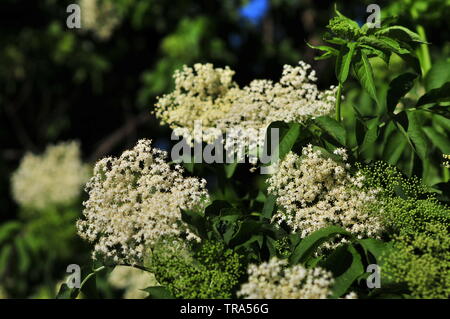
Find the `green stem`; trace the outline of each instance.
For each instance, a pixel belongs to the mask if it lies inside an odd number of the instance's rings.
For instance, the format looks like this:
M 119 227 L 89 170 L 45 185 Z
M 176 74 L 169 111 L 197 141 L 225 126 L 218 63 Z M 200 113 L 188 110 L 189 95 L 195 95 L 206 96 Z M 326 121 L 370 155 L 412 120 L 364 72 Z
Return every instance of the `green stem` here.
M 421 60 L 422 74 L 424 77 L 429 70 L 430 70 L 432 65 L 429 51 L 428 44 L 425 43 L 420 45 L 420 54 Z M 423 26 L 421 25 L 417 25 L 417 32 L 422 39 L 422 40 L 426 42 L 427 40 L 425 30 Z
M 83 286 L 92 276 L 96 275 L 96 273 L 106 268 L 105 266 L 102 266 L 94 270 L 93 271 L 93 272 L 89 274 L 89 275 L 85 277 L 83 281 L 82 281 L 80 286 L 83 287 Z
M 443 174 L 444 182 L 449 182 L 450 178 L 450 172 L 449 168 L 444 167 L 443 170 Z
M 340 122 L 341 120 L 341 99 L 342 95 L 341 93 L 342 89 L 342 85 L 343 84 L 339 83 L 336 95 L 336 120 Z

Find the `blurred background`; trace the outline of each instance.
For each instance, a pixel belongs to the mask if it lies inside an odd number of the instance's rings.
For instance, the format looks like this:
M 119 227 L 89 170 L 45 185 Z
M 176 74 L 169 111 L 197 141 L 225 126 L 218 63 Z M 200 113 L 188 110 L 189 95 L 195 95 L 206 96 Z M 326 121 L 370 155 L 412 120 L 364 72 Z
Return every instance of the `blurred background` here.
M 305 42 L 320 46 L 322 35 L 333 13 L 334 1 L 292 0 L 107 0 L 39 0 L 1 0 L 0 6 L 0 298 L 51 298 L 55 296 L 57 284 L 64 279 L 66 267 L 70 263 L 87 264 L 90 258 L 89 248 L 76 237 L 74 222 L 81 214 L 83 195 L 80 169 L 107 155 L 116 155 L 135 144 L 140 137 L 152 138 L 156 147 L 170 149 L 170 130 L 162 127 L 151 113 L 156 97 L 171 91 L 173 71 L 185 64 L 212 62 L 217 66 L 227 66 L 236 71 L 235 79 L 241 86 L 256 78 L 279 79 L 283 64 L 295 64 L 300 60 L 310 63 L 317 72 L 320 89 L 335 84 L 333 61 L 313 61 L 316 54 Z M 398 15 L 400 24 L 415 30 L 419 24 L 425 28 L 433 63 L 442 63 L 444 69 L 449 66 L 448 58 L 450 52 L 449 31 L 450 3 L 446 0 L 376 1 L 382 9 L 382 16 Z M 58 187 L 74 190 L 63 202 L 50 197 L 38 205 L 32 195 L 26 196 L 26 186 L 14 185 L 12 176 L 18 171 L 25 154 L 44 154 L 30 159 L 20 172 L 35 189 L 51 191 L 45 178 L 62 178 L 60 173 L 51 170 L 39 179 L 37 172 L 46 160 L 80 178 Z M 368 15 L 365 7 L 374 1 L 337 1 L 339 10 L 363 25 Z M 81 9 L 81 29 L 69 29 L 66 25 L 67 5 L 78 3 Z M 350 83 L 346 103 L 364 102 L 370 108 L 370 99 L 355 83 L 353 91 Z M 100 282 L 106 297 L 120 297 L 128 287 L 126 283 L 110 290 L 109 284 Z M 391 78 L 386 67 L 380 64 L 376 71 L 378 84 L 385 85 Z M 71 146 L 70 158 L 68 149 L 51 150 L 47 146 L 69 141 L 78 141 Z M 401 69 L 401 62 L 392 61 L 391 67 Z

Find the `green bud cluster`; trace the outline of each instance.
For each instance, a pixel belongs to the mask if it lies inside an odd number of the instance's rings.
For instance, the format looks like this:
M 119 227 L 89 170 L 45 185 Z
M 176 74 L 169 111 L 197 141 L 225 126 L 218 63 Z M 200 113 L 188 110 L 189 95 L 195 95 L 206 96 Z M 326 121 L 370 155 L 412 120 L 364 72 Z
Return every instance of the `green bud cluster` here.
M 288 237 L 283 237 L 283 238 L 276 240 L 274 244 L 274 247 L 279 257 L 284 258 L 288 258 L 291 253 L 290 244 Z
M 365 186 L 379 189 L 379 200 L 369 208 L 379 213 L 388 231 L 392 235 L 393 243 L 393 249 L 386 252 L 381 259 L 383 272 L 390 281 L 406 284 L 413 298 L 448 298 L 450 294 L 450 237 L 448 231 L 450 227 L 450 208 L 437 200 L 417 178 L 405 178 L 398 169 L 383 162 L 378 162 L 364 167 L 358 165 L 359 170 L 365 177 Z
M 205 241 L 192 253 L 188 247 L 181 248 L 179 247 L 168 247 L 164 244 L 158 245 L 153 251 L 150 264 L 150 268 L 159 283 L 167 288 L 176 298 L 195 299 L 222 298 L 232 298 L 239 282 L 239 278 L 244 274 L 244 268 L 241 261 L 242 257 L 231 249 L 226 249 L 221 242 Z
M 430 193 L 427 187 L 415 176 L 407 178 L 396 167 L 382 161 L 378 161 L 366 166 L 356 162 L 357 169 L 365 176 L 365 185 L 370 188 L 375 188 L 380 190 L 382 196 L 392 197 L 399 196 L 403 198 L 417 198 L 430 197 Z
M 450 226 L 450 209 L 447 207 L 438 203 L 436 199 L 431 198 L 423 200 L 411 199 L 405 199 L 397 197 L 385 199 L 382 205 L 384 206 L 382 212 L 384 223 L 395 232 L 404 234 L 425 233 L 428 224 L 438 224 L 446 226 Z
M 349 23 L 347 18 L 339 16 L 336 16 L 329 21 L 327 28 L 334 34 L 339 37 L 350 41 L 354 41 L 364 34 L 363 33 L 362 30 L 354 25 Z
M 395 239 L 393 250 L 382 258 L 382 270 L 387 278 L 395 282 L 405 282 L 411 292 L 411 296 L 415 298 L 450 298 L 450 238 L 448 232 L 448 228 L 440 224 L 432 224 L 430 223 L 426 225 L 426 232 L 422 233 L 417 232 L 413 234 L 402 234 Z

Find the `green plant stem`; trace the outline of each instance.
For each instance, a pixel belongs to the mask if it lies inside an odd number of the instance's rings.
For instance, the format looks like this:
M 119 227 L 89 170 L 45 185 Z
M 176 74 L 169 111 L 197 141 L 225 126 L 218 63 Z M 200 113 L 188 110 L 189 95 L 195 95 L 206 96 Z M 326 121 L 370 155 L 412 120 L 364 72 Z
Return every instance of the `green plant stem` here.
M 445 182 L 449 182 L 450 178 L 450 172 L 449 168 L 444 167 L 443 170 L 444 183 Z
M 421 64 L 423 76 L 425 76 L 428 71 L 430 70 L 432 65 L 429 51 L 428 44 L 425 43 L 420 45 Z M 423 41 L 427 42 L 427 39 L 424 27 L 422 25 L 418 25 L 416 29 L 417 29 L 417 33 L 419 34 Z
M 340 122 L 341 120 L 341 99 L 342 95 L 341 94 L 342 89 L 342 85 L 343 84 L 339 83 L 336 95 L 336 120 Z
M 83 286 L 92 276 L 96 275 L 96 273 L 101 271 L 107 267 L 104 266 L 102 266 L 98 268 L 93 270 L 93 272 L 89 274 L 89 275 L 85 277 L 83 281 L 82 281 L 80 286 L 83 287 Z

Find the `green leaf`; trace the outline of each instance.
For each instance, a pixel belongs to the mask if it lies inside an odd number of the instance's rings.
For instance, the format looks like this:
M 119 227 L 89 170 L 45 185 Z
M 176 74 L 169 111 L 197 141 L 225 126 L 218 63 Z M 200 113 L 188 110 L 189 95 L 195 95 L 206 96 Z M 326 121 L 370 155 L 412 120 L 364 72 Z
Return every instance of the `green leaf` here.
M 362 144 L 360 145 L 358 150 L 359 154 L 363 154 L 368 153 L 365 157 L 367 158 L 371 158 L 372 157 L 371 153 L 373 150 L 376 141 L 379 135 L 379 127 L 376 125 L 374 125 L 370 127 L 369 128 L 364 136 L 364 138 Z
M 56 297 L 58 299 L 76 299 L 81 291 L 87 298 L 98 298 L 96 283 L 96 277 L 99 272 L 109 269 L 105 266 L 101 266 L 96 269 L 91 269 L 91 272 L 85 277 L 81 283 L 81 288 L 69 288 L 66 283 L 62 284 L 58 293 Z
M 231 178 L 233 176 L 238 164 L 237 160 L 236 162 L 235 162 L 228 164 L 224 164 L 224 166 L 226 178 Z
M 262 212 L 262 217 L 267 219 L 271 219 L 276 202 L 276 196 L 271 194 L 267 197 L 267 198 L 264 204 Z
M 408 53 L 406 54 L 398 54 L 406 64 L 410 66 L 417 74 L 422 74 L 421 66 L 420 63 L 419 59 L 415 56 L 415 54 Z
M 414 149 L 422 161 L 427 161 L 428 149 L 428 143 L 425 135 L 421 128 L 421 124 L 419 123 L 417 111 L 407 112 L 409 123 L 407 133 L 413 143 L 415 147 Z
M 25 273 L 30 265 L 31 261 L 30 260 L 29 254 L 24 240 L 22 239 L 24 238 L 19 236 L 15 238 L 15 245 L 17 253 L 18 261 L 18 269 L 20 273 Z
M 260 234 L 256 235 L 252 235 L 249 239 L 238 245 L 234 247 L 234 250 L 237 251 L 244 247 L 248 249 L 249 248 L 252 246 L 254 246 L 254 243 L 256 243 L 258 247 L 257 249 L 259 250 L 262 248 L 264 239 L 262 235 Z
M 426 104 L 444 102 L 450 102 L 450 82 L 445 82 L 440 88 L 434 89 L 433 89 L 425 94 L 421 97 L 419 99 L 416 105 L 416 107 L 421 106 Z
M 210 227 L 217 236 L 214 236 L 215 239 L 222 240 L 228 244 L 231 239 L 235 234 L 239 228 L 239 222 L 238 222 L 242 215 L 240 213 L 236 213 L 236 209 L 223 209 L 221 212 L 221 216 L 213 219 L 212 224 L 208 224 L 208 230 Z M 207 237 L 211 240 L 211 235 Z
M 382 42 L 384 44 L 391 50 L 397 54 L 401 55 L 402 54 L 408 54 L 412 53 L 412 48 L 411 48 L 405 44 L 392 38 L 381 36 L 382 37 L 378 37 L 378 40 Z M 404 46 L 406 47 L 401 47 Z
M 414 165 L 414 154 L 417 152 L 413 143 L 410 137 L 404 127 L 406 127 L 405 126 L 394 118 L 394 123 L 396 126 L 398 130 L 405 138 L 405 139 L 410 147 L 411 152 L 410 153 L 410 159 L 405 169 L 405 173 L 409 176 L 411 176 L 413 167 Z M 408 125 L 409 127 L 408 118 L 405 114 L 407 112 L 402 112 L 397 115 L 403 115 L 406 119 Z
M 245 220 L 240 226 L 238 230 L 234 236 L 233 236 L 229 242 L 229 245 L 232 247 L 243 243 L 250 239 L 261 227 L 261 223 L 257 221 L 253 220 Z
M 357 78 L 361 85 L 367 92 L 378 105 L 378 98 L 377 100 L 376 90 L 374 82 L 373 71 L 367 56 L 364 52 L 361 52 L 358 60 L 354 66 L 355 73 Z
M 449 138 L 442 134 L 438 132 L 432 127 L 423 127 L 423 130 L 428 138 L 429 138 L 433 145 L 436 145 L 443 154 L 450 154 L 450 142 Z
M 277 121 L 270 124 L 266 131 L 265 144 L 265 149 L 270 149 L 267 144 L 271 139 L 271 129 L 279 129 L 279 137 L 278 144 L 274 151 L 278 153 L 278 158 L 281 159 L 288 153 L 290 152 L 300 134 L 300 124 L 296 123 L 287 124 L 281 121 Z
M 361 154 L 373 151 L 373 147 L 380 133 L 379 131 L 380 121 L 379 117 L 376 117 L 371 119 L 367 119 L 363 124 L 367 129 L 363 135 L 363 139 L 361 143 L 358 148 L 358 150 L 359 154 Z
M 376 32 L 375 31 L 375 35 L 381 35 L 394 38 L 401 41 L 409 42 L 411 41 L 421 43 L 425 43 L 418 34 L 402 26 L 393 26 L 385 28 L 384 28 Z
M 445 82 L 450 82 L 450 60 L 440 60 L 433 63 L 432 68 L 427 72 L 425 80 L 425 86 L 427 91 L 441 87 Z
M 331 56 L 337 56 L 339 53 L 340 52 L 336 49 L 332 47 L 328 46 L 315 46 L 308 43 L 307 44 L 310 48 L 318 50 L 323 51 L 326 53 L 324 54 L 329 54 L 331 58 Z
M 314 57 L 314 60 L 318 61 L 323 60 L 329 59 L 330 58 L 334 56 L 332 53 L 328 52 L 325 53 L 320 56 Z
M 351 64 L 351 62 L 355 53 L 355 50 L 357 46 L 357 42 L 351 42 L 347 44 L 347 47 L 341 47 L 336 63 L 336 76 L 338 80 L 341 84 L 345 82 L 347 79 L 349 72 Z
M 197 232 L 197 234 L 201 236 L 199 237 L 206 238 L 207 236 L 207 232 L 205 222 L 205 220 L 203 216 L 196 212 L 187 210 L 183 210 L 185 211 L 182 211 L 182 220 L 192 227 L 194 229 L 193 230 Z
M 379 259 L 386 249 L 386 245 L 384 241 L 377 239 L 369 238 L 367 239 L 362 239 L 358 240 L 358 242 L 363 248 L 366 252 L 370 252 L 375 258 L 378 263 Z
M 345 146 L 346 144 L 346 131 L 342 123 L 341 123 L 337 121 L 333 118 L 326 116 L 322 116 L 315 119 L 315 122 L 319 127 L 330 135 L 338 141 L 341 145 Z
M 400 55 L 403 54 L 407 54 L 411 52 L 406 49 L 402 48 L 399 43 L 395 40 L 387 37 L 378 37 L 371 35 L 369 36 L 364 36 L 359 38 L 358 40 L 363 44 L 376 48 L 385 52 L 393 52 Z
M 281 139 L 279 147 L 279 157 L 280 159 L 284 158 L 285 155 L 290 152 L 298 137 L 300 133 L 300 126 L 298 123 L 294 123 L 292 124 L 291 124 L 288 131 L 287 132 Z
M 336 277 L 344 273 L 350 266 L 353 259 L 352 255 L 349 253 L 348 248 L 349 244 L 344 243 L 340 245 L 327 255 L 326 258 L 319 263 L 319 266 L 332 272 L 335 278 Z
M 390 52 L 385 50 L 385 51 L 366 45 L 362 44 L 358 46 L 363 49 L 364 49 L 365 53 L 370 57 L 369 55 L 377 56 L 383 60 L 386 64 L 389 64 L 389 62 L 391 54 Z
M 220 200 L 216 200 L 206 207 L 205 212 L 205 216 L 209 217 L 212 216 L 219 216 L 223 208 L 224 209 L 233 207 L 226 201 Z
M 300 242 L 294 250 L 292 254 L 289 259 L 290 264 L 304 263 L 314 252 L 321 244 L 329 240 L 337 235 L 342 235 L 351 236 L 351 234 L 340 227 L 336 226 L 328 226 L 330 227 L 323 228 L 319 230 L 314 232 L 300 241 Z
M 325 32 L 323 36 L 323 40 L 329 43 L 337 45 L 344 45 L 348 42 L 347 41 L 339 37 L 337 37 L 333 36 L 330 32 Z M 338 50 L 336 50 L 336 55 L 338 52 Z
M 338 49 L 337 51 L 335 48 L 328 46 L 315 46 L 309 43 L 306 43 L 309 48 L 310 46 L 310 48 L 319 50 L 327 52 L 333 52 L 338 53 Z
M 355 136 L 356 142 L 358 146 L 361 145 L 364 139 L 365 134 L 366 130 L 366 127 L 364 122 L 359 115 L 356 115 L 355 128 L 354 134 Z M 357 109 L 355 108 L 357 107 L 353 106 L 354 109 Z
M 67 284 L 65 283 L 63 283 L 60 287 L 60 288 L 56 296 L 56 299 L 76 299 L 77 295 L 78 297 L 79 289 L 75 288 L 73 289 L 69 288 Z
M 317 266 L 324 258 L 324 256 L 317 256 L 319 257 L 310 258 L 305 266 L 308 268 L 313 268 L 317 267 Z
M 364 268 L 362 262 L 361 257 L 353 246 L 348 246 L 348 251 L 352 254 L 353 260 L 349 268 L 341 275 L 336 278 L 332 289 L 332 293 L 331 298 L 337 298 L 341 297 L 345 293 L 346 293 L 348 289 L 356 279 L 364 273 Z
M 403 96 L 408 92 L 409 92 L 414 85 L 414 81 L 417 77 L 417 75 L 412 73 L 405 73 L 400 75 L 394 79 L 390 82 L 388 91 L 387 96 L 387 100 L 386 105 L 389 113 L 393 113 L 398 103 Z
M 276 245 L 276 240 L 273 239 L 269 237 L 266 237 L 266 246 L 269 251 L 270 257 L 270 258 L 275 257 L 279 257 L 277 252 Z
M 397 164 L 406 146 L 407 142 L 402 134 L 398 133 L 398 131 L 395 131 L 392 135 L 387 138 L 385 142 L 385 147 L 383 151 L 383 159 L 390 164 L 393 165 Z
M 192 161 L 186 162 L 184 160 L 182 164 L 186 170 L 190 173 L 193 173 L 194 169 L 194 164 L 195 166 L 194 159 L 190 160 Z
M 151 286 L 153 287 L 148 287 L 142 290 L 149 293 L 149 296 L 146 298 L 149 299 L 175 299 L 175 298 L 170 292 L 168 289 L 162 286 Z
M 434 114 L 433 117 L 433 124 L 434 126 L 437 125 L 441 127 L 445 130 L 449 132 L 450 132 L 450 116 L 448 116 L 448 117 L 441 114 Z M 450 106 L 441 106 L 442 109 L 446 109 L 448 113 L 450 110 Z
M 0 230 L 0 243 L 2 243 L 7 240 L 10 239 L 13 234 L 21 230 L 22 225 L 20 222 L 16 221 L 11 221 L 1 225 Z
M 12 252 L 13 254 L 12 244 L 1 245 L 0 256 L 0 276 L 3 276 L 5 271 L 7 270 L 8 264 L 11 260 Z

